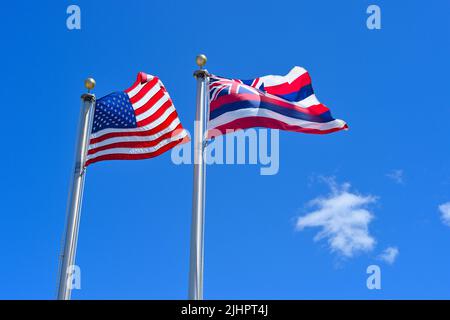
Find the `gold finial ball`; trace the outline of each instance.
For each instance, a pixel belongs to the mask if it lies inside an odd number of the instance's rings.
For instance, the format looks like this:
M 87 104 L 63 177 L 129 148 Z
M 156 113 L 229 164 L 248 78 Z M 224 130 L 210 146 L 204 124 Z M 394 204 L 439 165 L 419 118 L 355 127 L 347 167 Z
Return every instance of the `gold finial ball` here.
M 85 87 L 89 90 L 95 89 L 94 88 L 96 84 L 96 81 L 92 78 L 90 77 L 86 79 L 84 83 Z
M 207 61 L 207 57 L 203 54 L 199 54 L 198 56 L 197 54 L 196 60 L 196 64 L 201 68 L 205 65 Z

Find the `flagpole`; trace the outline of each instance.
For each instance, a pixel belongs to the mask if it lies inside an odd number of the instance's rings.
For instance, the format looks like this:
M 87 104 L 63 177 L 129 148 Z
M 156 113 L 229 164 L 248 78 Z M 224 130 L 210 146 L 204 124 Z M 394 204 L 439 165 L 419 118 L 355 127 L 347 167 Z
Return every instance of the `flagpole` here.
M 78 130 L 78 134 L 75 157 L 74 174 L 72 178 L 72 183 L 68 198 L 67 215 L 64 249 L 62 256 L 62 260 L 59 278 L 58 300 L 70 300 L 71 293 L 76 251 L 81 210 L 85 177 L 85 164 L 89 142 L 90 133 L 92 125 L 95 101 L 95 96 L 89 92 L 95 87 L 95 80 L 91 78 L 85 79 L 85 86 L 89 91 L 81 96 L 82 102 Z
M 195 126 L 194 147 L 194 170 L 193 191 L 191 232 L 190 253 L 189 287 L 188 300 L 203 300 L 203 280 L 204 258 L 204 220 L 206 169 L 204 158 L 204 139 L 206 128 L 206 119 L 205 119 L 208 103 L 208 72 L 203 68 L 206 63 L 207 59 L 205 55 L 197 55 L 196 62 L 200 69 L 194 72 L 194 76 L 197 81 L 197 96 Z

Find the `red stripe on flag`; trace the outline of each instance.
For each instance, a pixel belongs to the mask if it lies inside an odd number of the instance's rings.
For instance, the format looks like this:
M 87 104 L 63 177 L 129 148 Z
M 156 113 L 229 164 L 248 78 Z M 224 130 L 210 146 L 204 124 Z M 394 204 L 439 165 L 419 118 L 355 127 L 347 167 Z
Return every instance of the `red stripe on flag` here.
M 137 87 L 138 85 L 142 83 L 142 76 L 143 72 L 139 72 L 137 76 L 137 78 L 131 87 L 123 91 L 127 93 L 131 91 Z
M 330 110 L 325 105 L 321 104 L 315 105 L 305 108 L 299 107 L 292 103 L 286 102 L 279 98 L 275 98 L 264 95 L 246 94 L 233 94 L 231 95 L 225 95 L 218 98 L 210 103 L 210 111 L 213 111 L 218 108 L 225 104 L 248 100 L 251 101 L 261 101 L 278 105 L 278 106 L 286 108 L 295 110 L 309 115 L 319 115 Z
M 181 123 L 171 131 L 166 133 L 155 139 L 150 141 L 125 141 L 108 144 L 97 148 L 91 149 L 88 152 L 88 156 L 96 153 L 102 151 L 115 148 L 146 148 L 155 146 L 162 141 L 166 139 L 170 138 L 179 133 L 183 129 Z
M 165 90 L 162 88 L 160 88 L 158 92 L 147 101 L 144 105 L 137 109 L 135 109 L 135 115 L 137 116 L 145 112 L 150 109 L 153 105 L 155 105 L 157 101 L 158 101 L 164 96 Z
M 270 118 L 262 117 L 247 117 L 243 118 L 240 118 L 215 128 L 208 131 L 208 139 L 224 134 L 243 129 L 251 128 L 256 127 L 261 127 L 274 129 L 278 129 L 288 131 L 299 132 L 313 134 L 326 134 L 342 130 L 348 129 L 347 123 L 342 127 L 334 128 L 326 130 L 321 130 L 309 128 L 302 127 L 295 125 L 290 125 L 278 120 Z
M 166 110 L 172 106 L 172 101 L 169 99 L 154 113 L 148 117 L 142 120 L 137 122 L 137 126 L 139 127 L 147 125 L 153 122 L 161 116 Z
M 105 134 L 96 138 L 92 138 L 90 141 L 90 144 L 93 144 L 101 142 L 108 139 L 117 137 L 136 136 L 149 136 L 157 133 L 163 130 L 171 124 L 178 116 L 176 111 L 173 111 L 167 118 L 167 119 L 157 126 L 149 130 L 143 131 L 139 131 L 127 132 L 125 131 L 113 132 Z
M 154 152 L 142 154 L 112 154 L 104 155 L 88 160 L 85 165 L 86 167 L 91 164 L 97 162 L 105 160 L 138 160 L 152 158 L 158 156 L 174 147 L 179 144 L 185 143 L 191 140 L 187 137 L 174 141 L 162 147 Z
M 158 84 L 158 80 L 159 81 L 157 77 L 154 77 L 152 80 L 145 84 L 137 94 L 130 98 L 130 102 L 133 104 L 137 102 L 143 98 L 154 86 Z
M 310 85 L 311 83 L 311 79 L 309 73 L 306 72 L 290 83 L 283 83 L 278 85 L 272 86 L 268 86 L 264 88 L 267 92 L 272 94 L 279 95 L 284 95 L 289 94 L 293 92 L 299 91 L 300 89 L 306 85 Z

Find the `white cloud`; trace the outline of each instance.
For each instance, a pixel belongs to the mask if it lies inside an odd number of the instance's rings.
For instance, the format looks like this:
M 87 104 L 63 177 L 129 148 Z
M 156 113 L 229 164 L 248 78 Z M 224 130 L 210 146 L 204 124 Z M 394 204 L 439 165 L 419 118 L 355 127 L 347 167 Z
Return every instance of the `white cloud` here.
M 444 223 L 445 224 L 449 226 L 450 226 L 450 202 L 448 202 L 443 204 L 438 207 L 440 212 L 441 212 L 441 218 Z
M 403 170 L 397 169 L 398 170 L 393 170 L 387 174 L 385 175 L 388 177 L 398 184 L 403 184 L 404 180 L 404 174 Z
M 368 227 L 374 216 L 367 208 L 368 205 L 376 201 L 376 197 L 370 195 L 365 196 L 350 192 L 350 184 L 337 185 L 332 178 L 327 180 L 332 192 L 327 197 L 318 197 L 310 202 L 310 206 L 316 207 L 318 209 L 298 218 L 296 225 L 298 231 L 308 227 L 318 227 L 323 229 L 315 236 L 314 240 L 318 241 L 322 239 L 327 239 L 331 251 L 336 252 L 346 257 L 352 257 L 355 253 L 362 252 L 366 252 L 372 250 L 375 245 L 375 240 L 369 233 Z
M 387 247 L 377 258 L 389 264 L 393 264 L 395 261 L 399 253 L 399 249 L 396 247 Z

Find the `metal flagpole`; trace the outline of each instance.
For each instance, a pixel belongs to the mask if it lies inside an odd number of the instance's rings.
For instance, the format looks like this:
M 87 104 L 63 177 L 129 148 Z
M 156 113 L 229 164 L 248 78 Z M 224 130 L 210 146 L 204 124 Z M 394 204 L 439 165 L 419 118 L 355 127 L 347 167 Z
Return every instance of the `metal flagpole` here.
M 95 95 L 91 94 L 90 90 L 95 87 L 95 80 L 91 78 L 85 79 L 85 86 L 88 90 L 88 93 L 81 95 L 82 103 L 79 122 L 78 133 L 78 139 L 76 148 L 74 174 L 68 200 L 66 229 L 65 240 L 59 279 L 58 300 L 70 300 L 72 285 L 73 266 L 75 265 L 75 258 L 78 235 L 79 226 L 85 176 L 85 164 L 89 142 L 90 133 L 92 125 L 94 111 Z
M 204 140 L 206 125 L 205 116 L 208 104 L 208 72 L 203 68 L 207 60 L 206 55 L 197 55 L 196 62 L 200 69 L 195 71 L 194 75 L 197 80 L 197 96 L 195 126 L 194 149 L 194 170 L 193 191 L 191 232 L 190 253 L 189 287 L 188 300 L 203 300 L 203 278 L 204 256 L 204 227 L 205 187 L 206 168 L 204 160 L 204 149 L 205 145 Z

